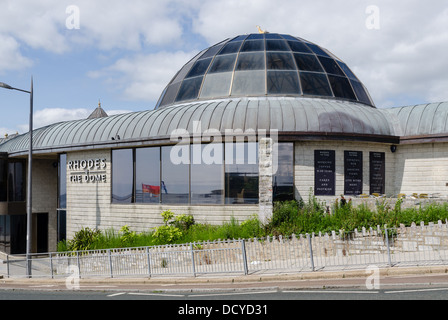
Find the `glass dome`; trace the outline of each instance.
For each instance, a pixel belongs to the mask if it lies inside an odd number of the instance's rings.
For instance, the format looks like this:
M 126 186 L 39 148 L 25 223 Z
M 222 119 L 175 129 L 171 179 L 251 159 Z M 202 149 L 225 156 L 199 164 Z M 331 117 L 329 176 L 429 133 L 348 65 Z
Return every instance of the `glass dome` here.
M 242 35 L 221 42 L 199 53 L 180 70 L 164 90 L 157 104 L 155 109 L 169 105 L 200 100 L 207 100 L 232 97 L 288 96 L 297 97 L 320 97 L 347 100 L 361 103 L 374 107 L 374 104 L 365 87 L 344 62 L 339 59 L 327 50 L 303 39 L 281 34 L 267 33 L 259 34 Z

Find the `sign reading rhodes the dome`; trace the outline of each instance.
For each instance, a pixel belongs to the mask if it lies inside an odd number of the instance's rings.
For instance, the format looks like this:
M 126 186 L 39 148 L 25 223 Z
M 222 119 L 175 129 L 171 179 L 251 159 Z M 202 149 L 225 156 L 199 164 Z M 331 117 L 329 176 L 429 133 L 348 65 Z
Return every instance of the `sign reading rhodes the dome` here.
M 69 161 L 67 164 L 67 170 L 70 177 L 70 183 L 105 183 L 107 179 L 106 169 L 107 165 L 106 163 L 106 159 L 90 159 L 86 160 L 81 160 Z

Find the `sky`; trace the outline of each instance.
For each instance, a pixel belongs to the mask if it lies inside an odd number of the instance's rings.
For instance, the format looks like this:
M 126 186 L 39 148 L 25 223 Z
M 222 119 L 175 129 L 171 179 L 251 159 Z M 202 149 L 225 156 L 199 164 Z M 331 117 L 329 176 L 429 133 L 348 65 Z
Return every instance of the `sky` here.
M 340 0 L 336 1 L 306 0 L 115 0 L 0 0 L 0 81 L 24 90 L 29 90 L 32 76 L 34 81 L 34 128 L 57 122 L 86 118 L 98 105 L 99 99 L 103 108 L 109 115 L 142 110 L 152 110 L 164 88 L 179 69 L 201 50 L 230 37 L 257 32 L 257 25 L 270 32 L 288 34 L 306 39 L 328 49 L 348 65 L 367 87 L 377 107 L 382 108 L 448 101 L 448 2 L 444 0 Z M 28 132 L 29 94 L 0 88 L 0 135 Z

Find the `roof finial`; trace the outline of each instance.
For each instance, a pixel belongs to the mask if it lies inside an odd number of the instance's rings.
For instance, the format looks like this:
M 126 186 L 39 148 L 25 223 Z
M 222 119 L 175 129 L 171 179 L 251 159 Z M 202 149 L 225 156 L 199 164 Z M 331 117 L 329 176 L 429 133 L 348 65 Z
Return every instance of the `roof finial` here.
M 256 28 L 257 26 L 258 31 L 260 34 L 264 34 L 269 33 L 268 31 L 264 30 L 262 30 L 260 26 L 257 25 Z
M 99 98 L 98 108 L 101 108 L 101 103 Z

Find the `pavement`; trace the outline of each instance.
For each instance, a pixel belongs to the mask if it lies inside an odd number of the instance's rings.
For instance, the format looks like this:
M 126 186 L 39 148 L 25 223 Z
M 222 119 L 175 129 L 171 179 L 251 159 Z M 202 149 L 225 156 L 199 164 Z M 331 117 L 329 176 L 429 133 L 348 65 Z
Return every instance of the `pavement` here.
M 442 287 L 448 287 L 448 266 L 421 266 L 417 267 L 403 267 L 383 268 L 374 270 L 365 268 L 357 270 L 305 272 L 272 272 L 255 273 L 244 276 L 232 274 L 177 277 L 127 278 L 92 278 L 74 279 L 66 278 L 52 279 L 34 278 L 30 279 L 22 278 L 8 278 L 1 275 L 2 270 L 0 269 L 0 289 L 53 290 L 100 290 L 176 292 L 242 291 L 271 289 L 282 290 L 293 290 L 343 288 L 359 288 L 365 289 L 376 281 L 376 284 L 382 287 L 425 286 Z

